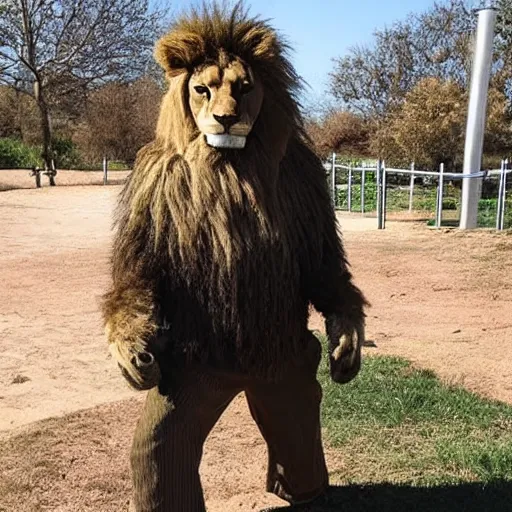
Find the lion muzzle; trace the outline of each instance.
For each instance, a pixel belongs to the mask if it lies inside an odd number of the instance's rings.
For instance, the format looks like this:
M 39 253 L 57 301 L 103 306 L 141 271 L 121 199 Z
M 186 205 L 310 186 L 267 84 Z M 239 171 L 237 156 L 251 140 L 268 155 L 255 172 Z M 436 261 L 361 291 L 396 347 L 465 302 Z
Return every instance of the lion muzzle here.
M 242 136 L 226 134 L 206 134 L 206 138 L 207 144 L 213 147 L 221 149 L 221 148 L 228 149 L 244 149 L 246 142 L 246 137 Z

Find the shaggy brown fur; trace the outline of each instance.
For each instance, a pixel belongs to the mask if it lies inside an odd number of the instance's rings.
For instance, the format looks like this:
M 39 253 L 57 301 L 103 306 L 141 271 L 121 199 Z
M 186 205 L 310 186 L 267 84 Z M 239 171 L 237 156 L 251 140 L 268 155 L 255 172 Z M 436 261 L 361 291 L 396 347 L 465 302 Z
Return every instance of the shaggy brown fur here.
M 156 354 L 161 367 L 176 359 L 200 360 L 219 367 L 272 378 L 278 376 L 282 365 L 304 348 L 309 303 L 326 315 L 336 315 L 339 334 L 352 334 L 364 324 L 364 298 L 352 282 L 338 233 L 322 164 L 315 155 L 304 132 L 296 98 L 301 84 L 286 56 L 287 49 L 267 22 L 249 17 L 238 5 L 229 17 L 217 7 L 182 18 L 158 44 L 155 55 L 169 77 L 169 90 L 162 104 L 155 141 L 141 150 L 133 172 L 121 196 L 117 213 L 117 231 L 113 253 L 113 289 L 106 295 L 104 314 L 112 343 L 129 343 L 140 335 L 150 351 L 159 352 L 151 343 L 158 325 L 165 320 L 169 325 L 165 354 Z M 263 106 L 243 150 L 221 150 L 208 147 L 196 126 L 187 105 L 187 83 L 192 72 L 205 65 L 222 61 L 234 55 L 248 64 L 264 85 Z

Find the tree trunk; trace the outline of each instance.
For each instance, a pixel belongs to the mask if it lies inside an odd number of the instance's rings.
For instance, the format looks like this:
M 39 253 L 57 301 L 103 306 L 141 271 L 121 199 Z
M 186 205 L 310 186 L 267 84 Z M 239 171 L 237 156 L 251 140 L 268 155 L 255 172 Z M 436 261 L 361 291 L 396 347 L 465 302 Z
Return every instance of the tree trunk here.
M 45 170 L 49 178 L 50 186 L 55 186 L 55 182 L 54 175 L 55 175 L 53 163 L 52 138 L 50 118 L 49 110 L 44 97 L 40 82 L 37 79 L 34 83 L 34 95 L 40 112 L 41 120 L 41 127 L 43 139 L 43 145 L 42 156 L 44 163 Z

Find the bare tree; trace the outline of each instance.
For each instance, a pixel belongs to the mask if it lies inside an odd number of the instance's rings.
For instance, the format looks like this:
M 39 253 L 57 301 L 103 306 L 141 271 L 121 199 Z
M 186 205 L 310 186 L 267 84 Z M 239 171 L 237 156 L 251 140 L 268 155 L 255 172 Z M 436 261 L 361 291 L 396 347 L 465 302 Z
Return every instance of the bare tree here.
M 163 91 L 153 79 L 146 77 L 131 83 L 112 82 L 92 92 L 87 99 L 84 115 L 75 132 L 73 138 L 81 153 L 89 163 L 100 161 L 102 156 L 107 155 L 111 158 L 129 163 L 133 163 L 137 152 L 142 146 L 153 140 L 156 123 Z
M 419 81 L 407 94 L 402 106 L 390 114 L 383 125 L 371 136 L 371 151 L 387 161 L 391 165 L 405 165 L 413 159 L 419 168 L 438 169 L 440 163 L 445 163 L 447 170 L 461 170 L 462 166 L 467 107 L 467 90 L 454 81 L 431 77 Z M 484 149 L 488 156 L 509 154 L 512 137 L 512 131 L 510 127 L 510 119 L 507 113 L 507 99 L 504 92 L 491 87 L 489 91 L 487 118 L 487 125 Z
M 512 98 L 512 0 L 497 0 L 495 4 L 498 10 L 497 35 L 497 53 L 500 66 L 498 68 L 495 78 L 497 87 L 504 90 L 508 98 Z
M 401 104 L 408 92 L 421 80 L 427 77 L 434 77 L 444 80 L 452 80 L 465 88 L 469 70 L 471 54 L 471 36 L 476 21 L 470 7 L 474 2 L 466 0 L 449 0 L 444 2 L 436 3 L 428 11 L 411 15 L 404 21 L 395 23 L 391 26 L 377 31 L 372 45 L 361 46 L 351 49 L 347 55 L 335 60 L 334 68 L 330 75 L 333 95 L 349 109 L 369 117 L 382 117 Z M 512 0 L 500 0 L 507 3 Z
M 306 129 L 318 152 L 323 158 L 333 151 L 344 155 L 359 156 L 363 156 L 367 154 L 369 139 L 369 132 L 368 125 L 362 117 L 350 112 L 333 110 L 320 120 L 310 119 L 306 119 Z
M 41 122 L 42 156 L 46 166 L 51 168 L 52 152 L 52 133 L 51 108 L 65 97 L 69 97 L 84 88 L 113 80 L 133 79 L 142 74 L 150 61 L 153 43 L 162 23 L 161 13 L 150 12 L 148 0 L 0 0 L 0 82 L 32 95 L 39 109 Z

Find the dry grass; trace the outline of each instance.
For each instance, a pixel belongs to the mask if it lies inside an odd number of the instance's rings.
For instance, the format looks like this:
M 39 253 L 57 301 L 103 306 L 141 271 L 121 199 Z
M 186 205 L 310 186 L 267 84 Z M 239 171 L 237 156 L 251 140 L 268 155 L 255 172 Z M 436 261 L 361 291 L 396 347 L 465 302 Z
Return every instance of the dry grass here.
M 102 406 L 92 411 L 82 411 L 63 418 L 42 421 L 17 434 L 2 434 L 0 445 L 0 512 L 66 511 L 71 512 L 119 512 L 127 509 L 131 483 L 129 477 L 128 452 L 139 409 L 138 400 L 130 400 L 119 404 Z

